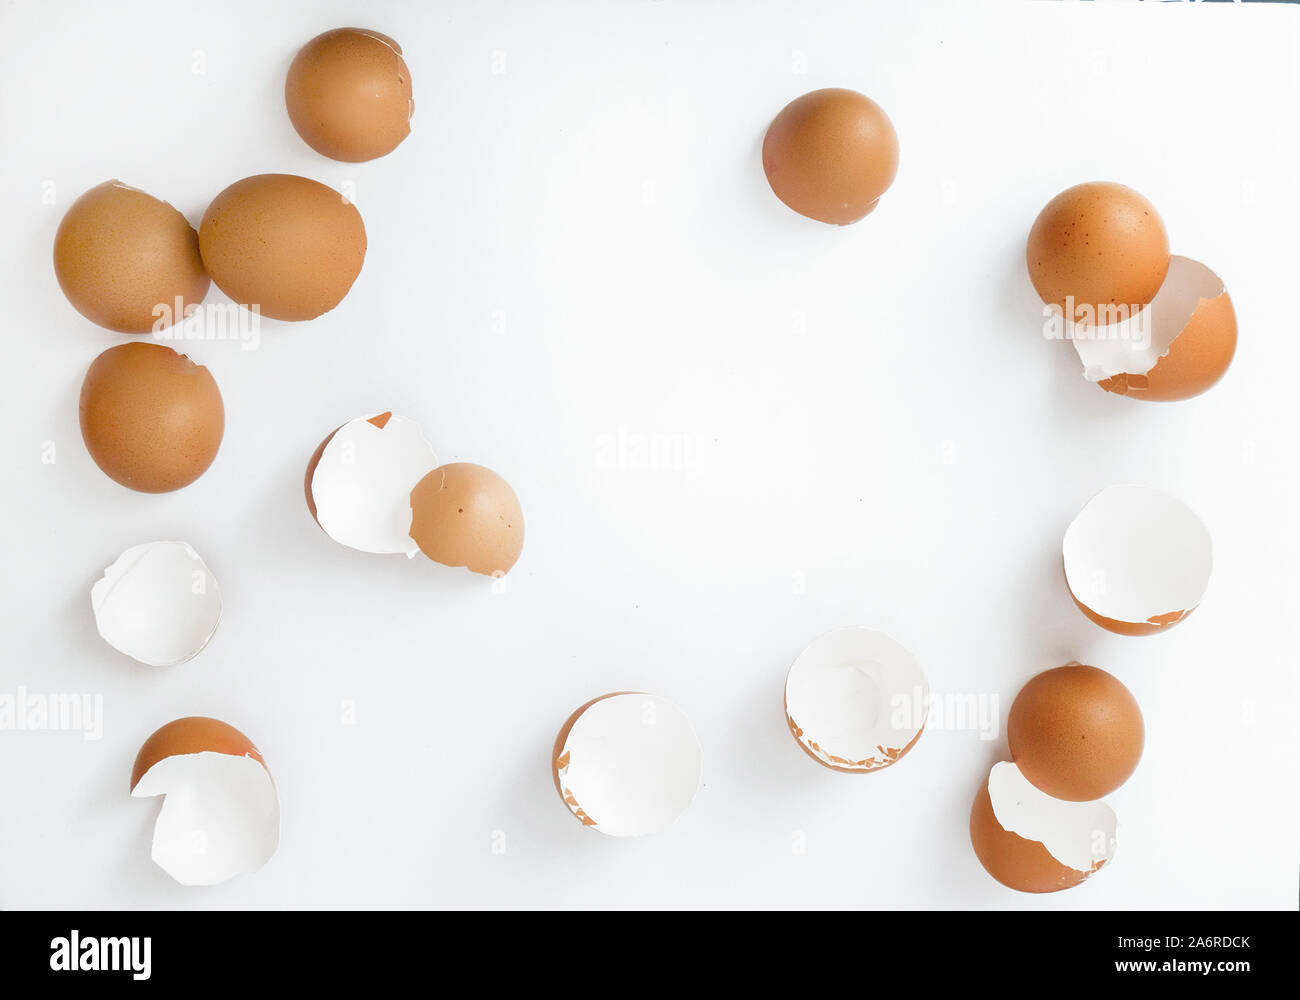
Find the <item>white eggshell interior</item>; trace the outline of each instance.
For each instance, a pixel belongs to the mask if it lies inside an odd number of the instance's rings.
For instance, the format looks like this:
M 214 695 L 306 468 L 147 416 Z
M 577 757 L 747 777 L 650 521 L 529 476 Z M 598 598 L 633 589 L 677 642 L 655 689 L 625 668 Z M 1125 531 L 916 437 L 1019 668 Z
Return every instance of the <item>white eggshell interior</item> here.
M 628 693 L 605 698 L 588 707 L 573 724 L 561 754 L 568 764 L 558 772 L 561 786 L 600 832 L 619 837 L 643 836 L 666 828 L 689 806 L 700 784 L 703 751 L 686 713 L 665 698 L 639 693 Z
M 1090 381 L 1098 382 L 1123 373 L 1138 375 L 1147 374 L 1166 355 L 1202 300 L 1217 298 L 1226 290 L 1223 281 L 1205 265 L 1185 257 L 1171 256 L 1166 278 L 1154 299 L 1136 315 L 1107 325 L 1070 324 L 1070 337 L 1084 367 L 1084 377 Z
M 1157 490 L 1137 485 L 1119 485 L 1106 488 L 1093 497 L 1067 528 L 1063 542 L 1063 560 L 1068 586 L 1076 598 L 1097 614 L 1117 621 L 1139 623 L 1161 616 L 1194 609 L 1202 599 L 1212 571 L 1212 546 L 1208 531 L 1199 518 L 1183 501 Z
M 409 534 L 411 524 L 410 493 L 415 484 L 440 463 L 415 421 L 393 414 L 382 429 L 371 422 L 369 417 L 352 420 L 337 431 L 323 450 L 312 478 L 311 489 L 318 523 L 336 542 L 370 553 L 415 555 L 419 548 Z
M 871 770 L 891 762 L 887 751 L 905 749 L 923 728 L 928 711 L 930 694 L 927 678 L 913 655 L 889 636 L 867 628 L 853 627 L 830 631 L 812 642 L 797 658 L 789 671 L 785 693 L 787 714 L 802 733 L 798 741 L 819 760 L 840 768 Z
M 252 757 L 210 752 L 164 757 L 145 773 L 132 791 L 132 797 L 166 796 L 154 827 L 152 859 L 179 883 L 186 885 L 213 885 L 262 867 L 277 850 L 279 833 L 279 805 L 275 786 L 265 767 Z
M 1004 829 L 1025 839 L 1041 843 L 1057 861 L 1077 871 L 1090 872 L 1096 862 L 1108 862 L 1114 857 L 1117 839 L 1117 819 L 1112 809 L 1102 800 L 1080 802 L 1059 800 L 1044 793 L 1029 782 L 1014 762 L 998 762 L 991 770 L 988 781 L 988 790 L 995 818 Z
M 173 665 L 191 659 L 205 647 L 219 624 L 222 605 L 218 583 L 194 548 L 181 541 L 158 541 L 135 546 L 123 552 L 92 587 L 91 599 L 98 632 L 111 646 L 143 663 L 155 666 Z

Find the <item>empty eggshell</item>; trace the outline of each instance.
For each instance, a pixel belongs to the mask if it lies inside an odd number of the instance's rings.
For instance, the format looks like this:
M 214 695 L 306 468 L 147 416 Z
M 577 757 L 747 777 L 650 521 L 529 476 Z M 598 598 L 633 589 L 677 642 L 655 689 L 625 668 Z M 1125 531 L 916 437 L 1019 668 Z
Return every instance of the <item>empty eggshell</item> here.
M 436 468 L 421 479 L 410 492 L 411 523 L 410 534 L 424 554 L 435 561 L 454 567 L 466 567 L 475 573 L 498 576 L 508 572 L 519 558 L 524 541 L 524 521 L 518 498 L 507 482 L 492 470 L 470 463 L 453 463 Z
M 404 553 L 410 558 L 420 549 L 411 535 L 412 510 L 410 500 L 412 487 L 438 464 L 432 449 L 416 422 L 389 412 L 350 421 L 326 438 L 310 460 L 305 485 L 308 506 L 319 525 L 332 539 L 366 553 Z
M 556 789 L 574 816 L 583 824 L 611 836 L 626 837 L 656 833 L 670 825 L 690 804 L 700 784 L 702 753 L 697 736 L 686 714 L 669 700 L 644 693 L 618 692 L 591 700 L 575 711 L 560 730 L 553 748 L 552 769 Z
M 224 433 L 224 410 L 221 395 L 209 370 L 163 344 L 134 342 L 107 349 L 89 367 L 81 390 L 79 410 L 80 426 L 88 452 L 102 471 L 119 484 L 141 492 L 158 493 L 180 489 L 197 479 L 212 464 Z
M 54 267 L 59 284 L 71 304 L 88 320 L 117 332 L 137 334 L 164 329 L 183 319 L 191 307 L 201 302 L 211 285 L 199 253 L 198 236 L 185 217 L 171 205 L 113 179 L 88 190 L 73 203 L 61 222 L 54 240 Z
M 867 773 L 885 768 L 901 759 L 919 739 L 928 715 L 930 695 L 927 679 L 913 655 L 888 636 L 864 627 L 851 627 L 828 631 L 805 648 L 789 670 L 785 692 L 786 724 L 800 747 L 815 761 L 841 773 Z
M 1135 698 L 1117 678 L 1103 670 L 1076 662 L 1035 675 L 1020 691 L 1010 709 L 1006 731 L 1011 755 L 1024 778 L 1052 797 L 1076 802 L 1102 798 L 1123 784 L 1137 767 L 1144 745 L 1144 722 Z
M 1164 225 L 1154 206 L 1136 190 L 1111 182 L 1089 182 L 1072 187 L 1053 198 L 1042 210 L 1032 225 L 1025 253 L 1031 280 L 1044 302 L 1058 307 L 1067 318 L 1099 323 L 1108 306 L 1141 308 L 1152 301 L 1163 284 L 1170 261 L 1169 245 Z
M 1103 801 L 1069 802 L 1052 798 L 1027 781 L 1013 762 L 996 763 L 974 799 L 969 824 L 971 842 L 977 858 L 992 877 L 1008 887 L 1022 892 L 1045 893 L 1071 888 L 1086 880 L 1114 857 L 1117 840 L 1117 822 L 1114 812 Z
M 207 645 L 219 623 L 222 605 L 219 585 L 193 547 L 180 541 L 159 541 L 130 547 L 109 566 L 91 589 L 92 608 L 100 636 L 113 647 L 140 662 L 153 666 L 175 665 L 191 659 Z
M 1222 280 L 1206 266 L 1184 257 L 1172 256 L 1165 282 L 1151 303 L 1138 313 L 1103 327 L 1068 326 L 1070 338 L 1084 366 L 1084 377 L 1110 392 L 1148 401 L 1173 401 L 1197 396 L 1218 382 L 1232 362 L 1238 340 L 1235 310 Z
M 1064 572 L 1070 595 L 1083 613 L 1099 626 L 1121 635 L 1149 635 L 1178 623 L 1200 604 L 1212 572 L 1212 548 L 1209 533 L 1197 515 L 1183 502 L 1158 490 L 1136 485 L 1117 485 L 1105 489 L 1092 498 L 1066 529 L 1062 549 Z
M 233 300 L 270 318 L 291 321 L 309 320 L 333 309 L 342 301 L 361 271 L 367 246 L 365 228 L 357 208 L 337 191 L 308 178 L 283 174 L 263 174 L 239 180 L 220 193 L 209 206 L 200 224 L 199 243 L 203 261 L 215 284 Z
M 277 850 L 279 833 L 279 807 L 276 789 L 259 751 L 245 735 L 222 721 L 201 717 L 187 717 L 164 725 L 144 743 L 135 761 L 131 778 L 132 797 L 166 796 L 153 829 L 152 860 L 183 885 L 213 885 L 262 867 Z
M 390 153 L 408 136 L 413 108 L 411 78 L 399 45 L 386 35 L 364 29 L 344 28 L 325 32 L 305 44 L 291 64 L 285 83 L 285 98 L 289 116 L 299 135 L 317 152 L 337 160 L 353 162 L 370 160 Z
M 766 132 L 762 149 L 762 161 L 769 184 L 777 197 L 795 212 L 824 223 L 840 225 L 855 223 L 872 211 L 897 174 L 899 149 L 896 131 L 883 109 L 868 97 L 849 89 L 829 88 L 808 93 L 791 102 L 777 115 Z

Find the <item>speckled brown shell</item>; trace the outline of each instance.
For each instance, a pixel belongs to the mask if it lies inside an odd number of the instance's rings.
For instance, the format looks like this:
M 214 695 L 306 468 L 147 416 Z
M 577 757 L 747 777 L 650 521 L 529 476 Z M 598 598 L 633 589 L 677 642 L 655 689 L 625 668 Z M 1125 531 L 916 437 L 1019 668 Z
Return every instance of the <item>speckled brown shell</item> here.
M 869 98 L 849 89 L 829 88 L 808 93 L 791 102 L 773 119 L 763 142 L 762 161 L 769 184 L 779 199 L 799 214 L 829 224 L 845 225 L 858 221 L 873 210 L 896 176 L 899 156 L 898 139 L 892 123 L 881 107 Z
M 474 572 L 487 575 L 499 575 L 509 571 L 521 554 L 524 537 L 524 521 L 518 498 L 507 482 L 492 470 L 469 463 L 453 463 L 432 470 L 413 489 L 411 495 L 412 521 L 410 533 L 423 553 L 433 560 L 451 566 L 464 566 Z
M 388 36 L 364 29 L 344 28 L 323 33 L 305 44 L 291 64 L 285 83 L 285 100 L 291 122 L 300 136 L 316 151 L 335 160 L 351 162 L 367 161 L 388 154 L 406 138 L 413 109 L 411 77 L 398 44 Z
M 362 270 L 367 245 L 365 229 L 359 211 L 338 192 L 309 178 L 283 174 L 263 174 L 237 181 L 219 194 L 205 212 L 199 231 L 200 252 L 212 280 L 233 300 L 248 307 L 257 306 L 262 316 L 291 321 L 310 320 L 339 305 Z
M 209 370 L 162 344 L 133 342 L 107 349 L 92 362 L 82 385 L 79 410 L 81 433 L 92 459 L 112 479 L 126 487 L 145 493 L 160 493 L 180 489 L 197 479 L 213 462 L 224 433 L 224 410 L 220 392 Z
M 117 181 L 109 181 L 88 190 L 72 204 L 62 220 L 55 236 L 53 255 L 55 274 L 65 295 L 78 312 L 96 324 L 121 333 L 139 334 L 164 329 L 183 319 L 187 309 L 201 302 L 211 286 L 200 256 L 197 234 L 183 215 L 169 204 Z

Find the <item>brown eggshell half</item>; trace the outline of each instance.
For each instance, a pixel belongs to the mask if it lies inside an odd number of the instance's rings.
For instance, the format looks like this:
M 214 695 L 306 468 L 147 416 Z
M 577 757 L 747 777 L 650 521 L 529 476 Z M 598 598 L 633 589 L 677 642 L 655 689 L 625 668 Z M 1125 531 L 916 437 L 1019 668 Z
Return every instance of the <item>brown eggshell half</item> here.
M 367 244 L 365 228 L 357 208 L 336 191 L 309 178 L 283 174 L 263 174 L 239 180 L 220 193 L 209 206 L 199 228 L 199 245 L 204 263 L 215 284 L 234 301 L 273 319 L 292 321 L 310 320 L 338 306 L 362 270 Z
M 139 334 L 167 328 L 182 320 L 190 308 L 202 302 L 211 285 L 200 256 L 197 234 L 183 215 L 169 204 L 118 181 L 108 181 L 88 190 L 71 205 L 57 229 L 52 251 L 57 280 L 70 303 L 85 317 L 98 325 L 122 333 Z
M 413 112 L 411 77 L 398 44 L 388 36 L 364 29 L 342 28 L 323 33 L 305 44 L 292 62 L 285 83 L 285 101 L 292 124 L 304 141 L 320 154 L 339 161 L 358 162 L 381 157 L 395 149 L 410 133 L 409 121 Z
M 1110 392 L 1148 401 L 1175 401 L 1193 397 L 1208 390 L 1222 378 L 1234 356 L 1237 343 L 1237 322 L 1230 296 L 1225 292 L 1214 298 L 1201 300 L 1191 318 L 1165 354 L 1147 374 L 1120 374 L 1099 382 L 1100 387 Z
M 1046 304 L 1059 306 L 1068 319 L 1085 319 L 1076 312 L 1085 305 L 1100 322 L 1099 308 L 1109 305 L 1140 307 L 1150 303 L 1162 286 L 1169 267 L 1170 253 L 1166 229 L 1154 206 L 1138 192 L 1123 185 L 1109 182 L 1089 182 L 1072 187 L 1053 198 L 1042 210 L 1031 227 L 1026 250 L 1026 261 L 1033 286 Z
M 207 368 L 159 343 L 132 342 L 106 350 L 89 366 L 81 391 L 79 413 L 82 435 L 92 459 L 113 481 L 140 492 L 159 493 L 180 489 L 197 479 L 213 462 L 224 433 L 224 409 L 219 389 Z
M 596 703 L 625 694 L 633 694 L 642 692 L 618 691 L 594 698 L 581 706 L 570 715 L 559 731 L 553 746 L 551 765 L 553 779 L 557 793 L 578 819 L 586 826 L 595 825 L 595 821 L 585 814 L 575 799 L 563 789 L 560 771 L 569 764 L 564 748 L 572 728 L 583 714 Z
M 1088 801 L 1103 798 L 1124 783 L 1137 767 L 1144 745 L 1145 730 L 1141 711 L 1133 695 L 1117 678 L 1100 668 L 1074 663 L 1037 674 L 1019 691 L 1008 716 L 1007 735 L 1011 756 L 1025 778 L 1046 794 L 1065 801 Z
M 315 472 L 321 458 L 326 448 L 338 432 L 345 425 L 340 425 L 323 440 L 312 455 L 306 469 L 304 481 L 304 492 L 307 506 L 314 520 L 317 516 L 317 510 L 312 488 L 312 483 Z M 367 419 L 368 422 L 381 429 L 385 427 L 392 416 L 391 410 Z
M 871 212 L 896 177 L 899 154 L 897 133 L 885 111 L 867 96 L 848 89 L 830 88 L 807 93 L 788 104 L 774 119 L 766 132 L 762 149 L 762 161 L 769 184 L 778 198 L 795 212 L 824 223 L 840 225 L 855 223 Z
M 265 768 L 265 762 L 255 745 L 242 733 L 230 725 L 210 717 L 185 717 L 166 724 L 150 736 L 139 750 L 132 769 L 131 786 L 132 791 L 142 777 L 159 761 L 172 756 L 211 752 L 252 757 Z
M 431 470 L 411 491 L 412 522 L 410 533 L 422 551 L 431 559 L 449 566 L 469 568 L 473 572 L 492 576 L 507 573 L 519 558 L 524 540 L 524 521 L 518 498 L 507 482 L 492 470 L 469 463 L 453 463 Z
M 1071 888 L 1080 884 L 1093 873 L 1079 871 L 1059 862 L 1042 843 L 1026 839 L 1004 829 L 996 818 L 986 781 L 975 796 L 970 815 L 969 830 L 973 850 L 986 871 L 997 881 L 1014 890 L 1032 893 L 1048 893 Z M 1098 862 L 1092 871 L 1098 870 L 1105 862 Z

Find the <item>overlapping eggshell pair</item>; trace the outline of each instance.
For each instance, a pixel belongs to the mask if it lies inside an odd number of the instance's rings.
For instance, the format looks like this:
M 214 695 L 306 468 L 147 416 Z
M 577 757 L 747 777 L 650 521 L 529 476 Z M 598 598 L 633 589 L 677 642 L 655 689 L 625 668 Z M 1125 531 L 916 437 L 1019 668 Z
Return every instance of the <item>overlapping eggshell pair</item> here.
M 348 421 L 325 438 L 309 460 L 303 485 L 308 508 L 318 525 L 339 543 L 369 553 L 401 553 L 411 557 L 419 550 L 435 561 L 490 576 L 504 576 L 518 560 L 524 541 L 524 519 L 517 495 L 505 480 L 492 470 L 472 463 L 441 464 L 415 421 L 386 412 Z
M 1196 396 L 1216 384 L 1230 366 L 1237 344 L 1237 324 L 1232 302 L 1221 279 L 1205 265 L 1182 256 L 1171 256 L 1165 226 L 1154 206 L 1138 192 L 1117 183 L 1091 182 L 1074 186 L 1052 199 L 1033 222 L 1025 257 L 1032 283 L 1073 344 L 1084 367 L 1084 377 L 1109 392 L 1149 401 L 1174 401 Z
M 208 717 L 186 717 L 164 725 L 145 741 L 135 760 L 129 785 L 132 797 L 166 796 L 154 826 L 151 853 L 154 862 L 182 885 L 214 885 L 260 868 L 274 855 L 279 839 L 279 806 L 277 790 L 260 751 L 242 732 L 223 722 Z
M 974 853 L 991 876 L 1012 889 L 1038 894 L 1076 887 L 1115 857 L 1118 824 L 1114 812 L 1101 799 L 1124 783 L 1137 767 L 1144 745 L 1145 729 L 1140 709 L 1129 690 L 1111 674 L 1092 666 L 1074 663 L 1035 675 L 1020 691 L 1009 712 L 1007 732 L 1011 761 L 996 763 L 975 797 L 968 824 Z

